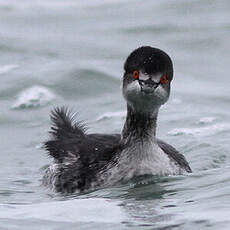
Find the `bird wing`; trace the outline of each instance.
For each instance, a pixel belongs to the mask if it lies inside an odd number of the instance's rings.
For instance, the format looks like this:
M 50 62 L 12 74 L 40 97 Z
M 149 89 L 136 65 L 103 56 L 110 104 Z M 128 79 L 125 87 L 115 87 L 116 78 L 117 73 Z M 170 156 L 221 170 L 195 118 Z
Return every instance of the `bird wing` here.
M 180 153 L 172 146 L 161 140 L 157 139 L 157 142 L 160 148 L 173 160 L 179 165 L 183 168 L 188 172 L 192 172 L 192 171 L 189 165 L 184 156 Z
M 56 108 L 51 111 L 51 120 L 52 122 L 50 134 L 50 139 L 45 142 L 44 146 L 48 153 L 48 155 L 54 158 L 56 162 L 62 163 L 66 161 L 75 161 L 79 158 L 85 165 L 89 164 L 88 165 L 96 163 L 101 164 L 110 160 L 113 156 L 119 146 L 120 140 L 120 134 L 86 134 L 86 125 L 82 122 L 76 120 L 76 114 L 74 114 L 65 107 L 60 108 Z

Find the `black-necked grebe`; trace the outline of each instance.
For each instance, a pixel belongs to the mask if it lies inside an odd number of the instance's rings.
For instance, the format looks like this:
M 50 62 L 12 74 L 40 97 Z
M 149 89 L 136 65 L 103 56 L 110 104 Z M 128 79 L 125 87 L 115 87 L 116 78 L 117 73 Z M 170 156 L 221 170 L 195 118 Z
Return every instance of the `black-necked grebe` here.
M 51 113 L 52 126 L 50 131 L 51 135 L 51 139 L 45 142 L 45 147 L 49 155 L 53 157 L 54 161 L 52 165 L 47 169 L 43 179 L 43 183 L 52 187 L 55 191 L 66 193 L 91 189 L 100 186 L 104 186 L 111 185 L 117 182 L 128 180 L 136 176 L 145 175 L 174 175 L 192 171 L 190 167 L 183 155 L 170 145 L 156 138 L 156 127 L 158 111 L 160 107 L 168 100 L 170 92 L 170 84 L 173 78 L 173 65 L 171 59 L 166 53 L 159 49 L 146 46 L 134 50 L 128 57 L 124 65 L 123 88 L 123 95 L 127 103 L 127 117 L 121 134 L 87 134 L 85 130 L 85 126 L 80 122 L 75 121 L 75 117 L 65 108 L 56 108 Z

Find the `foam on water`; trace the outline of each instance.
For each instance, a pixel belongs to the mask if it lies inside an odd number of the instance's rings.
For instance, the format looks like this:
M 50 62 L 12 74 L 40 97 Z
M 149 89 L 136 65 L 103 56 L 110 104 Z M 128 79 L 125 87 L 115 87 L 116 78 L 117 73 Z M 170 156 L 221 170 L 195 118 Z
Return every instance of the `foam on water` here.
M 0 66 L 0 74 L 4 74 L 7 73 L 12 70 L 18 67 L 17 65 L 3 65 L 5 66 Z
M 230 124 L 228 123 L 224 123 L 220 124 L 216 124 L 204 127 L 185 128 L 176 128 L 168 132 L 168 134 L 173 136 L 182 135 L 202 136 L 208 136 L 216 134 L 220 132 L 221 132 L 225 131 L 230 130 Z
M 40 86 L 34 86 L 32 87 L 31 87 L 22 91 L 17 97 L 16 101 L 12 106 L 13 109 L 22 109 L 26 108 L 37 107 L 46 105 L 52 101 L 56 98 L 55 94 L 48 89 L 44 87 Z
M 126 115 L 126 111 L 118 111 L 116 112 L 108 112 L 104 113 L 97 118 L 97 121 L 99 121 L 112 118 L 116 118 L 116 117 L 120 118 L 124 118 Z
M 212 117 L 202 117 L 204 118 L 200 118 L 198 124 L 207 124 L 212 123 L 218 118 Z

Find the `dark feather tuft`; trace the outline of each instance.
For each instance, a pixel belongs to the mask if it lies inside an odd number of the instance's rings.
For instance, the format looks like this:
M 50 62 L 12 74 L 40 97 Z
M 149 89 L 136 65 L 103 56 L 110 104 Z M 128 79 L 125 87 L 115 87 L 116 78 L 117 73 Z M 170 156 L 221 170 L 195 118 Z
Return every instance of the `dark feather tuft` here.
M 81 121 L 77 121 L 76 116 L 77 118 L 77 114 L 72 112 L 72 111 L 65 107 L 55 107 L 51 112 L 50 118 L 52 123 L 50 132 L 51 136 L 50 140 L 46 141 L 44 144 L 45 149 L 47 150 L 49 155 L 53 157 L 60 162 L 62 162 L 64 158 L 70 157 L 70 152 L 74 151 L 73 152 L 77 153 L 77 146 L 73 146 L 69 149 L 69 143 L 73 141 L 74 140 L 78 139 L 80 140 L 85 138 L 86 134 L 86 125 Z
M 84 136 L 86 131 L 86 125 L 81 121 L 77 121 L 76 116 L 77 118 L 78 113 L 74 113 L 66 107 L 56 107 L 55 109 L 51 111 L 51 115 L 50 116 L 52 124 L 50 134 L 51 134 L 55 137 L 59 138 L 65 136 L 63 137 L 67 137 L 70 135 L 79 135 L 79 137 Z

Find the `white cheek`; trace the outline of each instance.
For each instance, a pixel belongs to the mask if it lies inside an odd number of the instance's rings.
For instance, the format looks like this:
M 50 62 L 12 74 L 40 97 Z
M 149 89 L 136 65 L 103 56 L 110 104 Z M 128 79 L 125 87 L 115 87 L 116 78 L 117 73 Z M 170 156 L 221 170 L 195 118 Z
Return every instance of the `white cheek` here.
M 155 93 L 155 95 L 160 98 L 160 99 L 165 100 L 168 98 L 169 94 L 167 90 L 160 85 L 156 88 Z
M 141 88 L 139 83 L 137 82 L 139 81 L 133 81 L 132 83 L 128 84 L 128 85 L 125 91 L 127 92 L 124 92 L 128 95 L 133 94 L 131 95 L 136 94 L 141 91 Z

